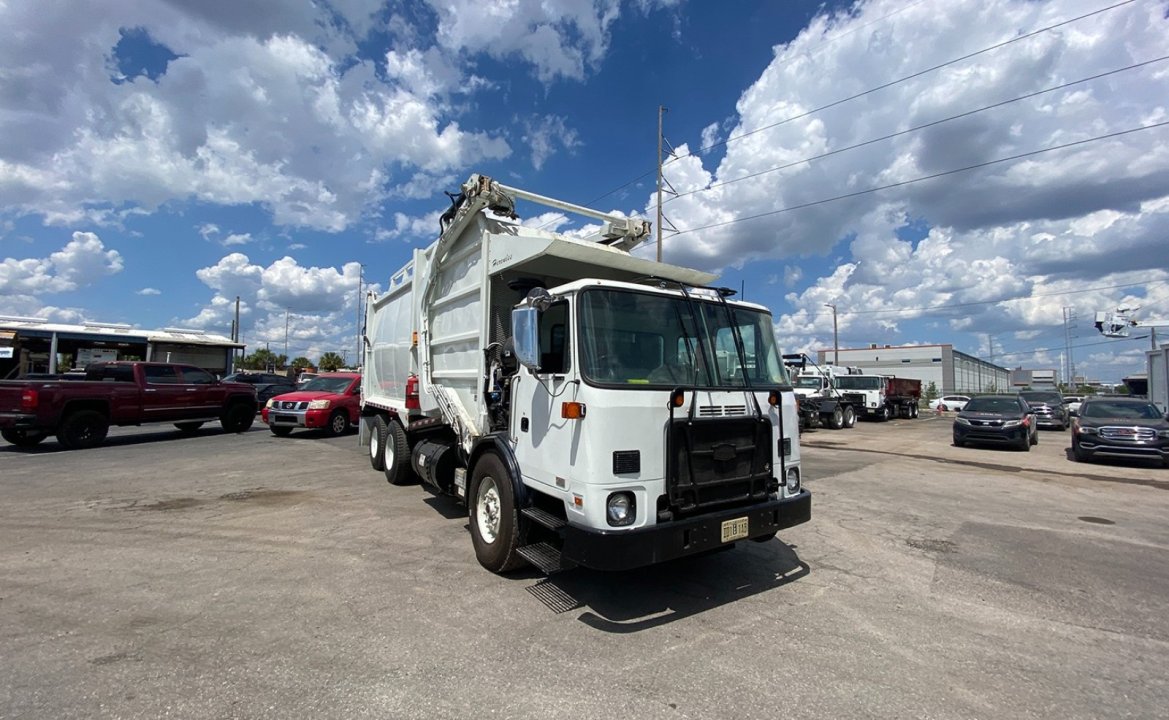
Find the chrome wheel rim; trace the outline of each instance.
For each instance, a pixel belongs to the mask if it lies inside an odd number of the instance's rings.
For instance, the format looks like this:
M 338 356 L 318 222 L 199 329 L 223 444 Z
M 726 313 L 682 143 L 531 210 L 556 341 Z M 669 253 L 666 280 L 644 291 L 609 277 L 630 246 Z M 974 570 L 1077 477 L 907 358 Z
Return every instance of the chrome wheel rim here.
M 476 500 L 476 522 L 479 534 L 483 541 L 489 544 L 493 543 L 498 537 L 500 525 L 500 498 L 498 489 L 492 477 L 486 477 L 481 480 Z
M 395 454 L 393 436 L 392 438 L 392 430 L 387 436 L 383 453 L 383 459 L 386 470 L 391 470 L 394 466 Z
M 371 459 L 376 459 L 378 451 L 378 434 L 376 425 L 375 424 L 371 437 L 369 447 L 369 451 Z

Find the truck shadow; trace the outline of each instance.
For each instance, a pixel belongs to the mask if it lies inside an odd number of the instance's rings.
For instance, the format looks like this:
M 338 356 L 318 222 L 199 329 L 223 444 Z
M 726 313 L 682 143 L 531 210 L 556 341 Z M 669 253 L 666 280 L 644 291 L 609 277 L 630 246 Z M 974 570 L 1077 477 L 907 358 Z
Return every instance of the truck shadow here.
M 191 432 L 183 432 L 169 426 L 159 426 L 155 429 L 144 431 L 134 428 L 132 434 L 111 434 L 96 448 L 72 451 L 64 449 L 52 435 L 34 447 L 22 448 L 0 441 L 0 454 L 9 453 L 32 455 L 65 452 L 76 452 L 81 453 L 97 451 L 109 447 L 129 446 L 166 441 L 180 441 L 206 437 L 253 433 L 266 430 L 266 426 L 254 426 L 242 433 L 227 433 L 215 423 Z
M 794 546 L 774 539 L 763 543 L 746 542 L 727 550 L 690 558 L 683 558 L 647 568 L 615 573 L 578 569 L 555 575 L 528 588 L 529 592 L 556 613 L 585 608 L 577 619 L 592 628 L 614 634 L 636 633 L 658 627 L 782 587 L 810 574 L 810 567 L 799 559 Z

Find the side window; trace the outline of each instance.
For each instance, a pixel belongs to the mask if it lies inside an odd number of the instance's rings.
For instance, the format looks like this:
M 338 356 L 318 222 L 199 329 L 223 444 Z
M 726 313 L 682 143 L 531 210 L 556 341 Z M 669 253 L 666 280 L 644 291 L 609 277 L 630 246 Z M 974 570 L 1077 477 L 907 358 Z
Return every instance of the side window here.
M 183 382 L 189 384 L 209 385 L 215 382 L 214 376 L 207 372 L 201 369 L 193 367 L 183 367 L 182 372 Z
M 541 373 L 566 373 L 568 369 L 569 347 L 568 336 L 568 304 L 563 302 L 553 304 L 542 314 L 539 331 Z
M 148 384 L 176 384 L 180 383 L 180 379 L 174 366 L 166 365 L 148 365 L 144 367 L 144 375 Z

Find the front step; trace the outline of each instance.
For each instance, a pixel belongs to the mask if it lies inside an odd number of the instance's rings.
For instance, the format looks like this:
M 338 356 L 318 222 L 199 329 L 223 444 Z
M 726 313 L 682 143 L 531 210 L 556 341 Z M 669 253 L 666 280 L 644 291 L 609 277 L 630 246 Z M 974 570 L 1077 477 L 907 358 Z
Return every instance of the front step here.
M 563 562 L 561 551 L 546 542 L 542 542 L 519 547 L 516 552 L 543 573 L 550 575 L 563 570 L 569 569 L 575 565 Z
M 532 506 L 523 508 L 519 511 L 522 515 L 550 530 L 556 531 L 566 526 L 567 521 L 552 514 L 538 507 Z

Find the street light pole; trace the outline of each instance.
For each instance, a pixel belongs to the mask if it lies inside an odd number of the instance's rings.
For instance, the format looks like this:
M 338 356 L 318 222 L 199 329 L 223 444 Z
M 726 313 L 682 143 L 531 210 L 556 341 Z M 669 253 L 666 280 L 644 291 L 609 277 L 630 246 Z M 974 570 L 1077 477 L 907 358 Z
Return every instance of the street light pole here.
M 825 307 L 832 308 L 833 322 L 834 354 L 833 365 L 839 365 L 839 346 L 838 335 L 837 312 L 837 308 L 836 304 L 829 303 L 825 303 Z

